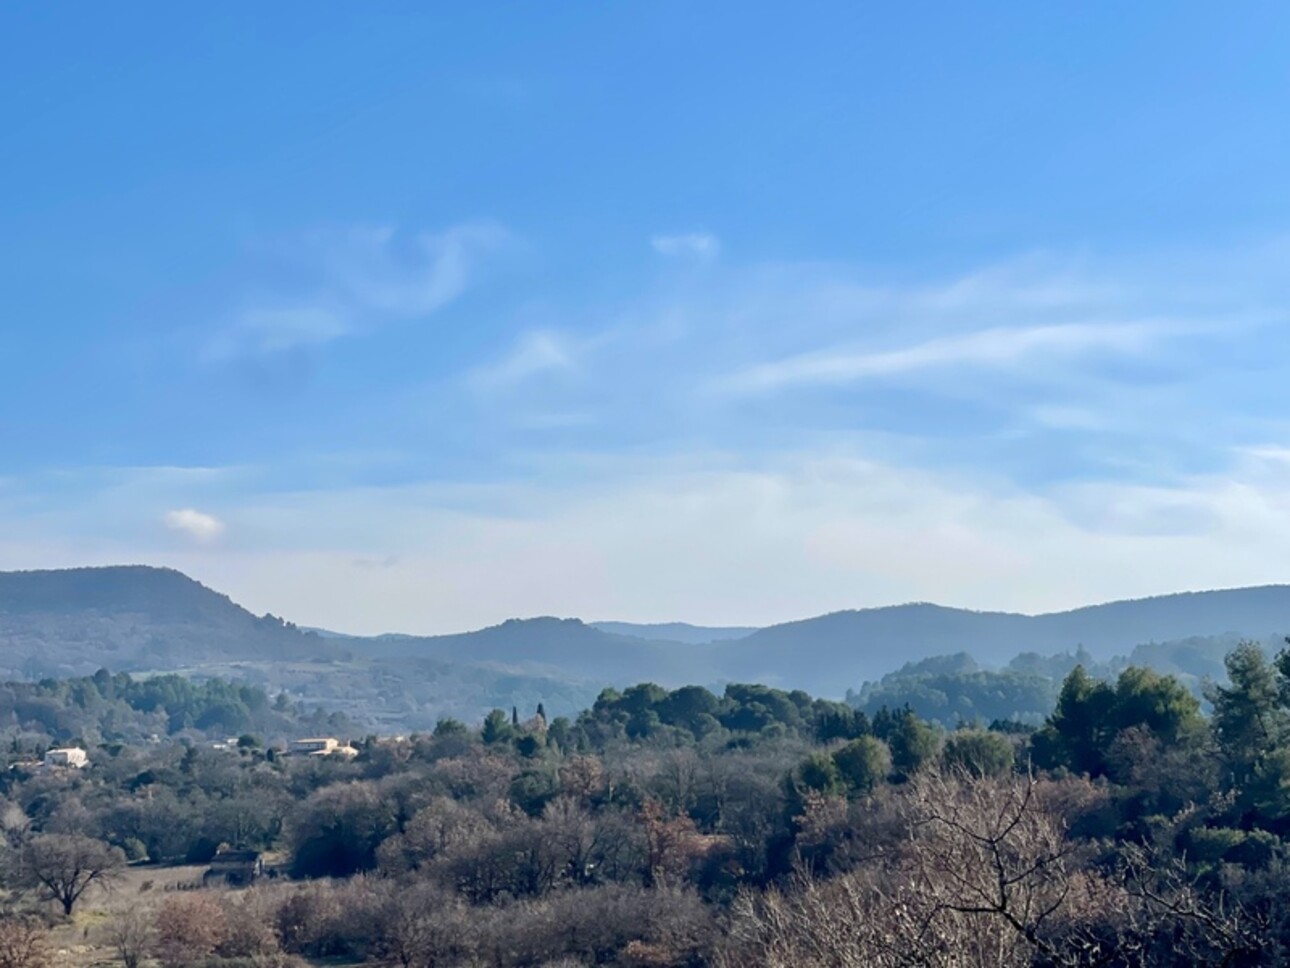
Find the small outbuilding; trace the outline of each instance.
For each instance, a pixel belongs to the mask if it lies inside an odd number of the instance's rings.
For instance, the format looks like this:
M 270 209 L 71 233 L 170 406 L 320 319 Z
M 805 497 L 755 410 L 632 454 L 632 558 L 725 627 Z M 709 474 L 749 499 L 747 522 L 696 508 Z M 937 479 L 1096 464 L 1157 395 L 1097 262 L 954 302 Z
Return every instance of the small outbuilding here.
M 213 857 L 209 868 L 203 876 L 203 884 L 223 883 L 232 886 L 242 886 L 250 884 L 264 874 L 262 855 L 256 850 L 237 850 L 221 846 Z

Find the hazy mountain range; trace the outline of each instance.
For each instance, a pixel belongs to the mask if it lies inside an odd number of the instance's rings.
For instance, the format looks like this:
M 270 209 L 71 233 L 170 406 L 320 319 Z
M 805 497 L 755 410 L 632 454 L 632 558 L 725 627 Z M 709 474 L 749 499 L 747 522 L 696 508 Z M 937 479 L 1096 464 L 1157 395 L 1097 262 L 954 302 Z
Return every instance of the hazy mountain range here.
M 466 713 L 482 704 L 553 695 L 557 707 L 584 702 L 604 685 L 650 680 L 666 685 L 755 681 L 836 697 L 912 661 L 966 651 L 983 665 L 1003 665 L 1019 653 L 1055 654 L 1083 649 L 1100 661 L 1131 653 L 1136 647 L 1188 639 L 1200 642 L 1245 636 L 1269 641 L 1290 631 L 1290 585 L 1188 593 L 1118 602 L 1041 615 L 970 611 L 920 603 L 841 612 L 763 628 L 707 628 L 678 623 L 644 625 L 543 617 L 510 621 L 477 631 L 435 636 L 390 635 L 359 637 L 302 629 L 272 616 L 257 617 L 220 594 L 175 571 L 141 566 L 0 573 L 0 676 L 23 678 L 88 673 L 105 666 L 115 671 L 181 670 L 239 672 L 322 701 L 332 683 L 344 681 L 350 693 L 379 695 L 392 718 L 443 707 Z M 462 691 L 479 692 L 478 704 Z

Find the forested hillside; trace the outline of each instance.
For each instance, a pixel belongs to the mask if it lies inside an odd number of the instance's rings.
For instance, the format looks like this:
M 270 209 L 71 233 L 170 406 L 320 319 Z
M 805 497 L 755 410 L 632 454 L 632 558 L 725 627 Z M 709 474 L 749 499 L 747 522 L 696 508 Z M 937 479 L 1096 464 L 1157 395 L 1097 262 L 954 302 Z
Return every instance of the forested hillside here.
M 1241 642 L 1238 635 L 1194 637 L 1172 642 L 1154 642 L 1139 646 L 1129 653 L 1099 663 L 1085 650 L 1047 655 L 1021 653 L 1001 668 L 984 668 L 968 653 L 932 657 L 908 664 L 856 690 L 848 690 L 846 700 L 857 708 L 870 713 L 881 707 L 909 707 L 920 715 L 948 727 L 1004 720 L 1037 725 L 1053 710 L 1062 680 L 1077 664 L 1099 676 L 1110 677 L 1133 665 L 1172 675 L 1199 698 L 1209 684 L 1226 680 L 1225 656 Z M 1284 644 L 1283 637 L 1270 637 L 1259 644 L 1272 652 Z
M 1006 613 L 965 611 L 925 603 L 843 612 L 765 628 L 743 639 L 717 645 L 718 661 L 728 677 L 748 681 L 766 681 L 826 693 L 834 681 L 857 683 L 878 679 L 899 663 L 967 651 L 982 665 L 1000 667 L 1020 653 L 1055 654 L 1085 649 L 1097 662 L 1128 654 L 1142 644 L 1221 636 L 1229 646 L 1237 638 L 1277 641 L 1290 630 L 1290 586 L 1280 585 L 1171 595 L 1091 606 L 1070 611 L 1032 616 Z
M 538 618 L 514 620 L 469 633 L 423 637 L 400 635 L 386 635 L 368 639 L 344 637 L 340 640 L 357 653 L 392 658 L 425 658 L 463 662 L 486 662 L 519 670 L 603 683 L 626 683 L 649 677 L 672 683 L 691 681 L 711 682 L 720 677 L 720 668 L 706 658 L 704 650 L 687 643 L 649 639 L 608 632 L 577 619 Z
M 199 683 L 173 674 L 135 680 L 125 673 L 110 674 L 102 669 L 93 676 L 66 680 L 47 679 L 36 683 L 0 682 L 0 741 L 12 749 L 31 750 L 45 746 L 78 743 L 88 745 L 156 742 L 169 737 L 220 739 L 251 733 L 267 739 L 281 739 L 319 733 L 351 735 L 357 727 L 342 714 L 304 706 L 280 694 L 273 698 L 258 688 L 213 678 Z
M 0 573 L 0 676 L 11 678 L 89 674 L 104 666 L 118 670 L 161 669 L 236 658 L 290 660 L 318 657 L 331 658 L 342 653 L 336 646 L 271 615 L 257 617 L 218 593 L 173 570 L 143 567 L 113 567 Z
M 1053 709 L 1063 676 L 1079 662 L 1074 656 L 1065 656 L 1068 661 L 1031 663 L 1026 656 L 1019 657 L 1002 670 L 982 669 L 970 655 L 960 653 L 954 656 L 935 657 L 906 665 L 875 682 L 867 683 L 857 691 L 848 691 L 847 700 L 859 710 L 871 714 L 884 707 L 908 707 L 921 716 L 951 728 L 961 724 L 987 724 L 998 720 L 1034 725 L 1042 721 Z

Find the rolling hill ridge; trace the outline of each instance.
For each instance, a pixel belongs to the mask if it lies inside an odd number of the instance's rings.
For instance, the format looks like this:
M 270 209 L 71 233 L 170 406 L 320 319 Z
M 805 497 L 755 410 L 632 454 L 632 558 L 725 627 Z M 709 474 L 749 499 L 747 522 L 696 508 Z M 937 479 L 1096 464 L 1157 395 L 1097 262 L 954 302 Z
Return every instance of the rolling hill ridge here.
M 430 675 L 441 678 L 469 670 L 461 682 L 486 683 L 491 702 L 511 688 L 529 697 L 558 682 L 574 684 L 576 696 L 591 695 L 600 687 L 652 680 L 670 686 L 691 683 L 758 682 L 835 696 L 921 658 L 967 652 L 982 664 L 1002 666 L 1019 653 L 1053 654 L 1084 649 L 1100 661 L 1135 652 L 1150 657 L 1149 644 L 1194 638 L 1242 635 L 1268 642 L 1290 631 L 1290 586 L 1282 585 L 1187 593 L 1115 602 L 1042 615 L 962 610 L 923 603 L 840 612 L 759 629 L 695 627 L 679 623 L 650 625 L 553 618 L 513 619 L 485 629 L 451 635 L 358 637 L 306 631 L 272 615 L 256 616 L 227 598 L 176 571 L 142 566 L 0 573 L 0 676 L 15 678 L 87 674 L 103 666 L 116 671 L 217 668 L 253 662 L 260 671 L 291 663 L 343 667 L 381 681 Z M 303 690 L 326 675 L 315 671 L 314 678 L 296 677 L 291 686 Z
M 1266 641 L 1290 633 L 1290 585 L 1269 586 L 1184 593 L 1088 606 L 1068 611 L 1035 615 L 963 610 L 922 603 L 835 613 L 765 628 L 741 640 L 716 645 L 716 662 L 733 679 L 781 684 L 829 694 L 848 684 L 877 678 L 907 662 L 966 651 L 984 665 L 1002 665 L 1021 652 L 1049 654 L 1085 649 L 1099 661 L 1130 653 L 1139 646 L 1188 638 L 1238 635 Z

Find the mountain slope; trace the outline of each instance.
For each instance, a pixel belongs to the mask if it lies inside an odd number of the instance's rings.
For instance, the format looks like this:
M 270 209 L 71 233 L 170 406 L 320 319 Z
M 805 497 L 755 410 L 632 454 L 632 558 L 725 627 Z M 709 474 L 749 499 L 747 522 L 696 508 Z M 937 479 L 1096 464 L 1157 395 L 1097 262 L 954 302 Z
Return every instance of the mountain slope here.
M 1274 586 L 1187 593 L 1123 601 L 1034 616 L 1011 613 L 972 611 L 920 604 L 842 612 L 765 628 L 741 640 L 715 646 L 718 665 L 732 678 L 777 683 L 833 695 L 857 683 L 878 678 L 905 663 L 937 655 L 967 652 L 983 663 L 1001 665 L 1020 652 L 1056 653 L 1084 647 L 1101 661 L 1130 652 L 1139 645 L 1202 636 L 1242 635 L 1264 640 L 1290 631 L 1290 586 Z
M 257 617 L 229 599 L 176 571 L 142 566 L 0 573 L 0 674 L 31 677 L 89 673 L 106 665 L 114 671 L 179 667 L 210 660 L 245 657 L 283 660 L 338 654 L 338 647 L 271 616 Z
M 541 618 L 515 619 L 474 632 L 429 637 L 383 636 L 366 640 L 346 640 L 353 649 L 380 658 L 409 657 L 492 664 L 542 673 L 558 673 L 570 679 L 618 683 L 651 680 L 664 684 L 711 681 L 720 671 L 703 656 L 704 649 L 680 642 L 653 640 L 607 632 L 576 619 Z

